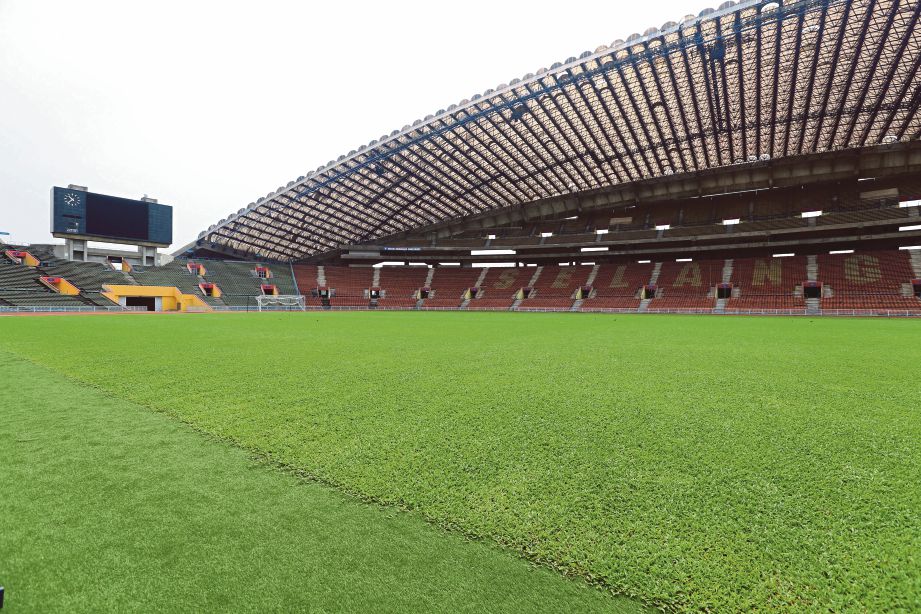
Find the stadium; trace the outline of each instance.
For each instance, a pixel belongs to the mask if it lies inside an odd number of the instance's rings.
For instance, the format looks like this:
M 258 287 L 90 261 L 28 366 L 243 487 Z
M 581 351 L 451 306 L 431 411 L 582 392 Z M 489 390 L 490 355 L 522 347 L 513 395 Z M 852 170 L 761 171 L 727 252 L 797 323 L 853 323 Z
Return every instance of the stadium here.
M 921 611 L 921 438 L 916 375 L 921 329 L 921 2 L 892 0 L 740 0 L 663 24 L 483 91 L 371 141 L 242 206 L 172 251 L 172 208 L 155 200 L 114 197 L 73 184 L 51 188 L 51 234 L 62 243 L 0 244 L 0 387 L 7 405 L 0 441 L 0 515 L 0 606 L 12 611 L 98 610 L 469 611 Z

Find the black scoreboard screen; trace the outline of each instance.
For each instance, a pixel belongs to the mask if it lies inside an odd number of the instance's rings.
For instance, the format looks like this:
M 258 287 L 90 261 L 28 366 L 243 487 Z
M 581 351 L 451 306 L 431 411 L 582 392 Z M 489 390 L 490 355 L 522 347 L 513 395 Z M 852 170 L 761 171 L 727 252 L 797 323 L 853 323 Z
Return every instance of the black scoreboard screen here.
M 161 245 L 166 247 L 172 243 L 172 208 L 166 205 L 99 194 L 67 188 L 54 187 L 52 194 L 52 234 L 56 236 L 99 240 L 103 241 Z

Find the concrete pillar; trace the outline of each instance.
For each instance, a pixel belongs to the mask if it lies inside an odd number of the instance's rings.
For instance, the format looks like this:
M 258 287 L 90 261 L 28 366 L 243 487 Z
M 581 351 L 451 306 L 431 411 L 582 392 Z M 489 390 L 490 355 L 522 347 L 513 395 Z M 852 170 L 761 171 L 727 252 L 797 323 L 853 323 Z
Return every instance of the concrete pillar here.
M 140 261 L 143 266 L 159 266 L 159 256 L 156 247 L 144 246 L 138 246 L 138 250 Z
M 66 256 L 67 260 L 74 261 L 80 261 L 84 262 L 88 261 L 88 256 L 87 241 L 80 239 L 66 239 L 65 242 Z

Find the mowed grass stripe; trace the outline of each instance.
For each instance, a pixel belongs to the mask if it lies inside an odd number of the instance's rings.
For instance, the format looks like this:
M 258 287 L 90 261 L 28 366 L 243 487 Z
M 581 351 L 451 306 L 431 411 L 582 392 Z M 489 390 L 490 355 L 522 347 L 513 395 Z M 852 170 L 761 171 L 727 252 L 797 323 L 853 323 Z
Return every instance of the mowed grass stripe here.
M 111 318 L 20 318 L 1 323 L 0 343 L 117 395 L 164 411 L 361 495 L 419 510 L 434 521 L 509 545 L 529 557 L 676 610 L 802 609 L 921 610 L 921 422 L 918 418 L 917 371 L 921 322 L 897 320 L 678 317 L 492 313 L 301 313 Z M 81 351 L 61 351 L 63 339 Z M 159 362 L 148 372 L 148 356 Z
M 222 611 L 401 612 L 640 611 L 639 606 L 528 564 L 508 552 L 435 529 L 416 515 L 368 505 L 251 460 L 242 450 L 202 435 L 169 418 L 62 378 L 59 374 L 0 351 L 0 520 L 0 584 L 6 587 L 5 612 L 181 612 Z

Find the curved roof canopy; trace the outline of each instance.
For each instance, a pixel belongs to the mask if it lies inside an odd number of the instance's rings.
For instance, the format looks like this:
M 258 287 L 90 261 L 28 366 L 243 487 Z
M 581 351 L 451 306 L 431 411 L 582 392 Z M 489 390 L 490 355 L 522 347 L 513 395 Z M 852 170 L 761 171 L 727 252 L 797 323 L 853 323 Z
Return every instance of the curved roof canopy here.
M 921 5 L 917 0 L 749 0 L 723 5 L 605 46 L 477 95 L 374 141 L 282 187 L 201 233 L 197 245 L 269 259 L 293 260 L 490 210 L 638 180 L 781 157 L 847 149 L 921 138 L 921 31 L 918 27 Z

